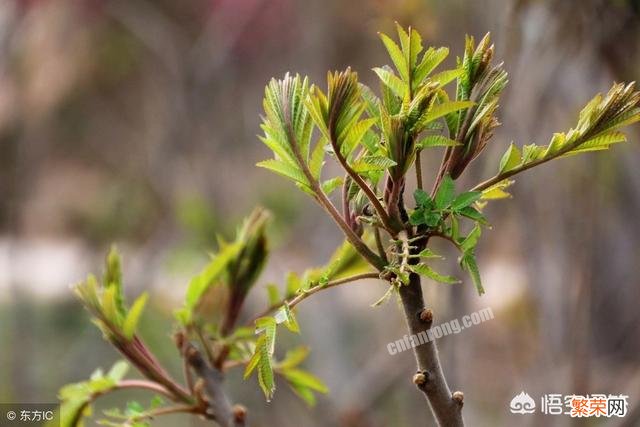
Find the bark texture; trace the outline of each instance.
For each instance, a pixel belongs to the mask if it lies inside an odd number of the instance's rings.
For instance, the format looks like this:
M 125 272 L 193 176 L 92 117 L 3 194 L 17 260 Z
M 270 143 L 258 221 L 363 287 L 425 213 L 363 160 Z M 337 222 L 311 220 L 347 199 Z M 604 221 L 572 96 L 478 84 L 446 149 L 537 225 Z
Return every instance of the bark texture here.
M 439 360 L 437 347 L 435 341 L 430 341 L 413 348 L 417 363 L 418 371 L 413 381 L 425 395 L 433 413 L 439 425 L 445 427 L 460 427 L 465 425 L 462 416 L 463 395 L 460 391 L 452 394 L 443 373 Z M 422 290 L 420 276 L 411 273 L 409 284 L 400 287 L 399 292 L 408 327 L 411 334 L 416 334 L 428 330 L 432 324 L 432 315 L 426 312 Z

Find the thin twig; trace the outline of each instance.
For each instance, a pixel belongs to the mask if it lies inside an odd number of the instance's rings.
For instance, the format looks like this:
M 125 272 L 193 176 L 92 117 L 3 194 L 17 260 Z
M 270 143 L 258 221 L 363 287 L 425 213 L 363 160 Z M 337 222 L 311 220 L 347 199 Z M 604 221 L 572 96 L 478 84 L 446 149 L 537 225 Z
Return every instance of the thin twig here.
M 308 181 L 315 195 L 316 201 L 325 209 L 340 228 L 354 248 L 371 264 L 376 268 L 381 271 L 386 265 L 362 240 L 351 228 L 345 221 L 328 198 L 311 172 L 300 151 L 291 122 L 289 118 L 288 104 L 285 102 L 284 104 L 288 138 L 291 142 L 292 149 L 300 167 L 305 177 Z
M 339 148 L 332 138 L 331 143 L 333 147 L 335 155 L 342 167 L 363 192 L 374 208 L 386 230 L 393 236 L 395 233 L 395 227 L 392 225 L 391 220 L 385 209 L 376 195 L 366 182 L 362 178 L 358 173 L 354 171 L 340 152 Z
M 277 303 L 270 306 L 258 315 L 253 318 L 251 322 L 252 323 L 257 319 L 268 315 L 275 310 L 276 310 L 286 304 L 291 308 L 292 308 L 310 296 L 323 290 L 332 288 L 343 284 L 355 282 L 364 279 L 374 279 L 380 277 L 379 273 L 372 272 L 370 273 L 364 273 L 344 278 L 331 281 L 324 285 L 318 285 L 313 287 L 289 300 L 284 299 Z
M 350 186 L 348 173 L 344 178 L 342 189 L 342 198 L 343 216 L 345 221 L 350 224 L 351 219 L 351 215 L 348 194 L 349 186 Z
M 207 356 L 207 358 L 211 364 L 214 364 L 215 360 L 212 351 L 205 338 L 200 327 L 196 326 L 195 325 L 194 329 L 198 338 Z
M 130 421 L 139 421 L 147 419 L 151 419 L 158 416 L 168 415 L 178 413 L 199 413 L 201 409 L 197 406 L 193 405 L 177 405 L 175 406 L 161 407 L 146 412 L 137 416 L 130 418 Z
M 388 264 L 388 259 L 385 251 L 380 232 L 378 227 L 374 226 L 374 234 L 376 245 L 378 252 L 378 253 L 383 260 L 384 260 L 385 264 Z
M 415 165 L 416 178 L 417 186 L 418 189 L 423 190 L 423 179 L 422 174 L 421 159 L 420 155 L 422 150 L 417 150 L 416 152 Z
M 183 375 L 187 386 L 190 392 L 193 394 L 194 388 L 193 376 L 192 375 L 187 362 L 185 358 L 183 356 L 182 360 L 183 364 Z
M 175 397 L 170 391 L 163 386 L 157 383 L 151 381 L 130 379 L 131 380 L 123 380 L 119 381 L 116 385 L 116 389 L 130 389 L 128 388 L 144 389 L 158 393 L 170 398 L 173 400 Z

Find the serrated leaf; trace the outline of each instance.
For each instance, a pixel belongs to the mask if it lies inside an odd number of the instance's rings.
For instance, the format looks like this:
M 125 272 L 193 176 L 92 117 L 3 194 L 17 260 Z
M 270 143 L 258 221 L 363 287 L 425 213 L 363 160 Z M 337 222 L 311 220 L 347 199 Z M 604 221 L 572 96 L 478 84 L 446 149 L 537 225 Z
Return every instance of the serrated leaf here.
M 626 136 L 622 133 L 618 131 L 611 131 L 613 132 L 608 132 L 598 135 L 579 145 L 576 149 L 572 150 L 562 156 L 569 156 L 584 152 L 608 149 L 611 144 L 627 141 Z
M 523 146 L 522 152 L 522 164 L 526 164 L 540 159 L 544 156 L 545 147 L 532 144 Z
M 310 348 L 305 346 L 301 346 L 287 352 L 284 358 L 278 365 L 279 368 L 284 370 L 288 369 L 293 368 L 301 364 L 308 356 L 310 352 Z
M 302 282 L 299 276 L 294 272 L 288 272 L 286 279 L 286 296 L 289 297 L 295 295 L 299 291 L 302 286 Z
M 316 398 L 314 392 L 308 388 L 296 385 L 297 384 L 288 383 L 296 395 L 298 395 L 305 403 L 311 407 L 315 406 L 316 402 Z
M 482 191 L 482 200 L 490 200 L 508 198 L 512 196 L 504 190 L 512 185 L 515 181 L 509 179 L 505 179 Z
M 274 351 L 275 347 L 275 341 L 277 321 L 274 317 L 265 316 L 259 318 L 255 320 L 256 334 L 263 334 L 266 338 L 267 348 L 270 355 L 272 355 Z
M 258 379 L 259 384 L 267 400 L 269 402 L 275 390 L 275 385 L 272 362 L 272 351 L 270 351 L 270 345 L 268 336 L 264 334 L 257 339 L 254 353 L 250 359 L 245 369 L 244 375 L 244 379 L 247 379 L 253 371 L 257 369 Z
M 409 46 L 409 56 L 408 54 L 409 59 L 408 63 L 410 69 L 414 69 L 416 65 L 418 56 L 423 50 L 422 39 L 419 33 L 414 29 L 410 29 L 409 34 L 410 39 Z
M 271 359 L 266 357 L 261 357 L 258 363 L 258 376 L 259 384 L 268 402 L 270 401 L 275 391 L 275 383 L 273 371 L 271 361 Z
M 105 261 L 105 272 L 103 282 L 105 288 L 116 288 L 113 292 L 114 301 L 116 313 L 120 316 L 124 316 L 126 311 L 124 301 L 123 291 L 121 258 L 115 245 L 112 245 Z
M 414 192 L 414 198 L 416 202 L 417 205 L 421 206 L 430 204 L 431 200 L 430 196 L 423 190 L 421 189 L 416 189 Z
M 485 217 L 478 210 L 473 207 L 469 206 L 463 208 L 458 210 L 457 213 L 468 218 L 478 222 L 484 225 L 488 225 L 488 223 Z
M 122 332 L 124 336 L 128 339 L 132 339 L 145 306 L 149 295 L 145 292 L 138 297 L 134 302 L 126 316 L 122 328 Z
M 463 269 L 469 273 L 476 288 L 479 295 L 481 295 L 485 292 L 481 282 L 481 279 L 474 253 L 464 253 L 460 260 L 460 264 Z
M 259 350 L 257 349 L 264 345 L 266 338 L 263 334 L 257 338 L 255 349 L 256 349 L 246 365 L 245 370 L 243 374 L 243 379 L 247 379 L 255 369 L 258 365 L 261 355 Z
M 442 180 L 439 187 L 434 199 L 436 207 L 440 209 L 446 208 L 450 205 L 454 198 L 455 194 L 455 185 L 453 179 L 449 175 L 445 175 Z
M 418 255 L 418 257 L 423 258 L 442 258 L 442 256 L 434 252 L 429 248 L 425 248 L 425 249 L 421 251 Z
M 443 47 L 437 49 L 431 48 L 427 49 L 424 54 L 419 65 L 415 69 L 413 77 L 413 86 L 416 87 L 421 84 L 424 79 L 448 56 L 449 50 Z
M 295 317 L 295 316 L 287 304 L 285 304 L 278 310 L 274 316 L 277 323 L 282 323 L 292 332 L 299 333 L 300 331 L 299 326 Z
M 309 165 L 309 169 L 312 175 L 316 180 L 320 179 L 322 168 L 324 164 L 325 150 L 324 146 L 326 141 L 321 138 L 317 143 L 311 155 Z
M 400 76 L 404 81 L 408 81 L 409 77 L 409 71 L 407 67 L 407 63 L 404 55 L 401 49 L 391 38 L 384 34 L 380 32 L 380 37 L 386 49 Z
M 361 83 L 359 83 L 361 97 L 366 107 L 366 111 L 370 118 L 375 118 L 377 121 L 379 117 L 379 110 L 381 103 L 380 99 L 377 97 L 371 88 Z
M 387 169 L 396 165 L 396 162 L 389 158 L 384 156 L 374 155 L 365 156 L 353 163 L 351 166 L 353 170 L 359 173 L 374 171 L 383 171 Z
M 345 136 L 344 141 L 341 146 L 341 150 L 344 157 L 348 158 L 354 150 L 360 143 L 364 136 L 371 127 L 378 119 L 370 118 L 359 121 L 352 126 L 351 126 Z
M 451 70 L 446 70 L 436 74 L 430 77 L 428 81 L 439 83 L 440 86 L 444 86 L 462 75 L 463 71 L 462 69 L 453 69 Z
M 434 106 L 420 121 L 429 122 L 435 120 L 448 114 L 468 108 L 474 105 L 474 102 L 468 101 L 452 101 L 448 102 Z
M 103 290 L 101 305 L 103 314 L 107 320 L 117 326 L 121 326 L 122 318 L 117 308 L 118 290 L 115 286 L 107 288 Z
M 419 140 L 416 144 L 416 148 L 423 149 L 431 147 L 446 147 L 462 145 L 456 141 L 446 137 L 442 135 L 431 135 Z
M 268 298 L 269 305 L 274 305 L 281 301 L 280 292 L 278 286 L 274 284 L 268 284 L 266 287 Z
M 476 201 L 481 198 L 482 194 L 481 192 L 474 191 L 465 192 L 460 194 L 455 198 L 451 204 L 451 209 L 458 210 L 471 205 Z
M 474 249 L 478 242 L 481 235 L 481 228 L 476 224 L 469 234 L 467 236 L 464 241 L 460 244 L 460 248 L 463 252 L 467 252 Z
M 308 186 L 308 182 L 302 171 L 298 167 L 291 164 L 286 163 L 282 161 L 273 159 L 269 159 L 257 163 L 256 166 L 268 169 L 282 176 L 290 179 L 298 183 Z
M 435 271 L 430 267 L 423 263 L 418 264 L 410 266 L 411 270 L 417 274 L 428 277 L 438 282 L 449 284 L 453 284 L 460 283 L 459 279 L 452 276 L 444 275 L 440 274 Z
M 328 387 L 317 377 L 305 371 L 296 368 L 283 371 L 283 374 L 286 378 L 289 381 L 321 393 L 328 393 Z
M 501 159 L 499 167 L 499 173 L 508 172 L 516 167 L 521 164 L 522 160 L 522 156 L 519 150 L 513 142 L 512 142 L 507 150 Z
M 384 85 L 388 87 L 397 97 L 403 99 L 408 91 L 408 87 L 405 82 L 404 82 L 391 71 L 387 69 L 378 67 L 373 69 L 373 70 L 378 76 Z
M 217 280 L 224 271 L 228 263 L 236 257 L 241 247 L 240 243 L 232 243 L 221 248 L 221 249 L 203 270 L 190 281 L 186 295 L 186 307 L 189 309 L 194 309 L 203 295 Z
M 551 156 L 556 154 L 565 145 L 566 141 L 566 135 L 563 133 L 555 133 L 552 138 L 550 143 L 545 151 L 544 156 L 545 157 Z
M 330 195 L 336 188 L 340 187 L 343 183 L 343 178 L 341 177 L 335 177 L 330 179 L 323 182 L 322 181 L 321 187 L 323 191 L 326 195 Z

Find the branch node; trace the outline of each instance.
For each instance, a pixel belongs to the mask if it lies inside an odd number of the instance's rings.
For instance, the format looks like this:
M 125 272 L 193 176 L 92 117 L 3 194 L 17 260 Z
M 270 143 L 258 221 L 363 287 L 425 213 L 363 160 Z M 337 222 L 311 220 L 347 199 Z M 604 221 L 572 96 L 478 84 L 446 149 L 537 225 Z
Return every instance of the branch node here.
M 205 390 L 205 383 L 203 379 L 202 378 L 198 378 L 195 383 L 194 386 L 194 394 L 198 402 L 199 406 L 203 407 L 207 407 L 208 405 L 208 398 L 206 397 Z
M 173 335 L 174 342 L 176 346 L 181 353 L 183 353 L 185 342 L 186 344 L 186 336 L 184 332 L 185 331 L 180 330 L 180 331 L 175 332 L 174 337 Z
M 431 309 L 422 309 L 418 314 L 419 319 L 429 327 L 430 327 L 433 321 L 433 313 Z
M 244 406 L 239 404 L 235 404 L 233 407 L 233 413 L 234 419 L 237 424 L 244 425 L 246 418 L 247 414 L 247 410 Z
M 426 371 L 418 371 L 413 377 L 413 381 L 420 389 L 424 389 L 429 380 L 429 373 Z
M 455 391 L 452 395 L 452 399 L 461 407 L 463 406 L 464 400 L 464 395 L 462 391 Z

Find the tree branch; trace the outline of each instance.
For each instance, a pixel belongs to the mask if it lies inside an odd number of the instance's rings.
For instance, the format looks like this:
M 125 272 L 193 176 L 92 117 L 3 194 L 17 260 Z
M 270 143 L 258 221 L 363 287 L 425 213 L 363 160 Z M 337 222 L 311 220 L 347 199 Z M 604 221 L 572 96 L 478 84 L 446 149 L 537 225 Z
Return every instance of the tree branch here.
M 310 296 L 323 290 L 349 283 L 355 282 L 364 279 L 375 279 L 380 278 L 379 273 L 371 272 L 373 273 L 364 273 L 328 282 L 326 285 L 317 285 L 287 301 L 286 299 L 270 306 L 261 313 L 253 318 L 251 324 L 258 318 L 266 316 L 275 310 L 281 307 L 286 303 L 291 309 Z
M 462 406 L 462 392 L 452 394 L 444 376 L 439 360 L 437 347 L 435 341 L 429 341 L 417 346 L 413 349 L 417 364 L 418 371 L 414 378 L 414 382 L 425 395 L 439 425 L 445 427 L 463 427 L 464 423 L 461 412 Z M 399 293 L 408 328 L 412 335 L 429 330 L 432 324 L 433 316 L 430 310 L 425 310 L 420 278 L 417 274 L 411 273 L 409 285 L 399 286 Z
M 173 400 L 176 398 L 171 392 L 161 385 L 157 383 L 151 381 L 143 380 L 135 380 L 122 380 L 117 383 L 116 388 L 119 389 L 126 389 L 131 388 L 146 389 L 165 396 Z
M 323 191 L 316 179 L 313 176 L 299 149 L 291 123 L 288 119 L 286 123 L 288 136 L 296 159 L 305 177 L 308 181 L 315 195 L 315 198 L 322 207 L 326 210 L 343 232 L 348 240 L 361 255 L 378 270 L 382 270 L 385 266 L 383 260 L 374 253 L 362 240 L 345 221 Z M 288 111 L 288 106 L 285 102 L 285 117 L 289 117 Z
M 422 190 L 423 188 L 423 182 L 421 160 L 420 156 L 422 150 L 418 149 L 416 152 L 415 167 L 417 186 L 418 189 Z
M 386 230 L 393 236 L 397 231 L 397 227 L 393 227 L 389 216 L 377 197 L 373 191 L 357 172 L 354 171 L 342 155 L 335 139 L 332 134 L 331 143 L 334 153 L 340 164 L 345 171 L 363 192 L 374 208 Z
M 568 144 L 556 153 L 551 156 L 526 163 L 520 166 L 506 172 L 498 174 L 478 184 L 470 190 L 472 191 L 482 191 L 500 182 L 517 174 L 562 156 L 575 149 L 587 141 L 593 136 L 591 133 L 587 133 L 571 144 Z
M 209 365 L 202 356 L 200 352 L 189 342 L 186 346 L 184 355 L 189 365 L 199 378 L 195 388 L 195 392 L 205 407 L 204 414 L 209 418 L 214 420 L 219 423 L 221 427 L 241 427 L 245 425 L 245 419 L 246 413 L 243 407 L 239 406 L 233 407 L 222 386 L 223 378 L 221 371 Z

